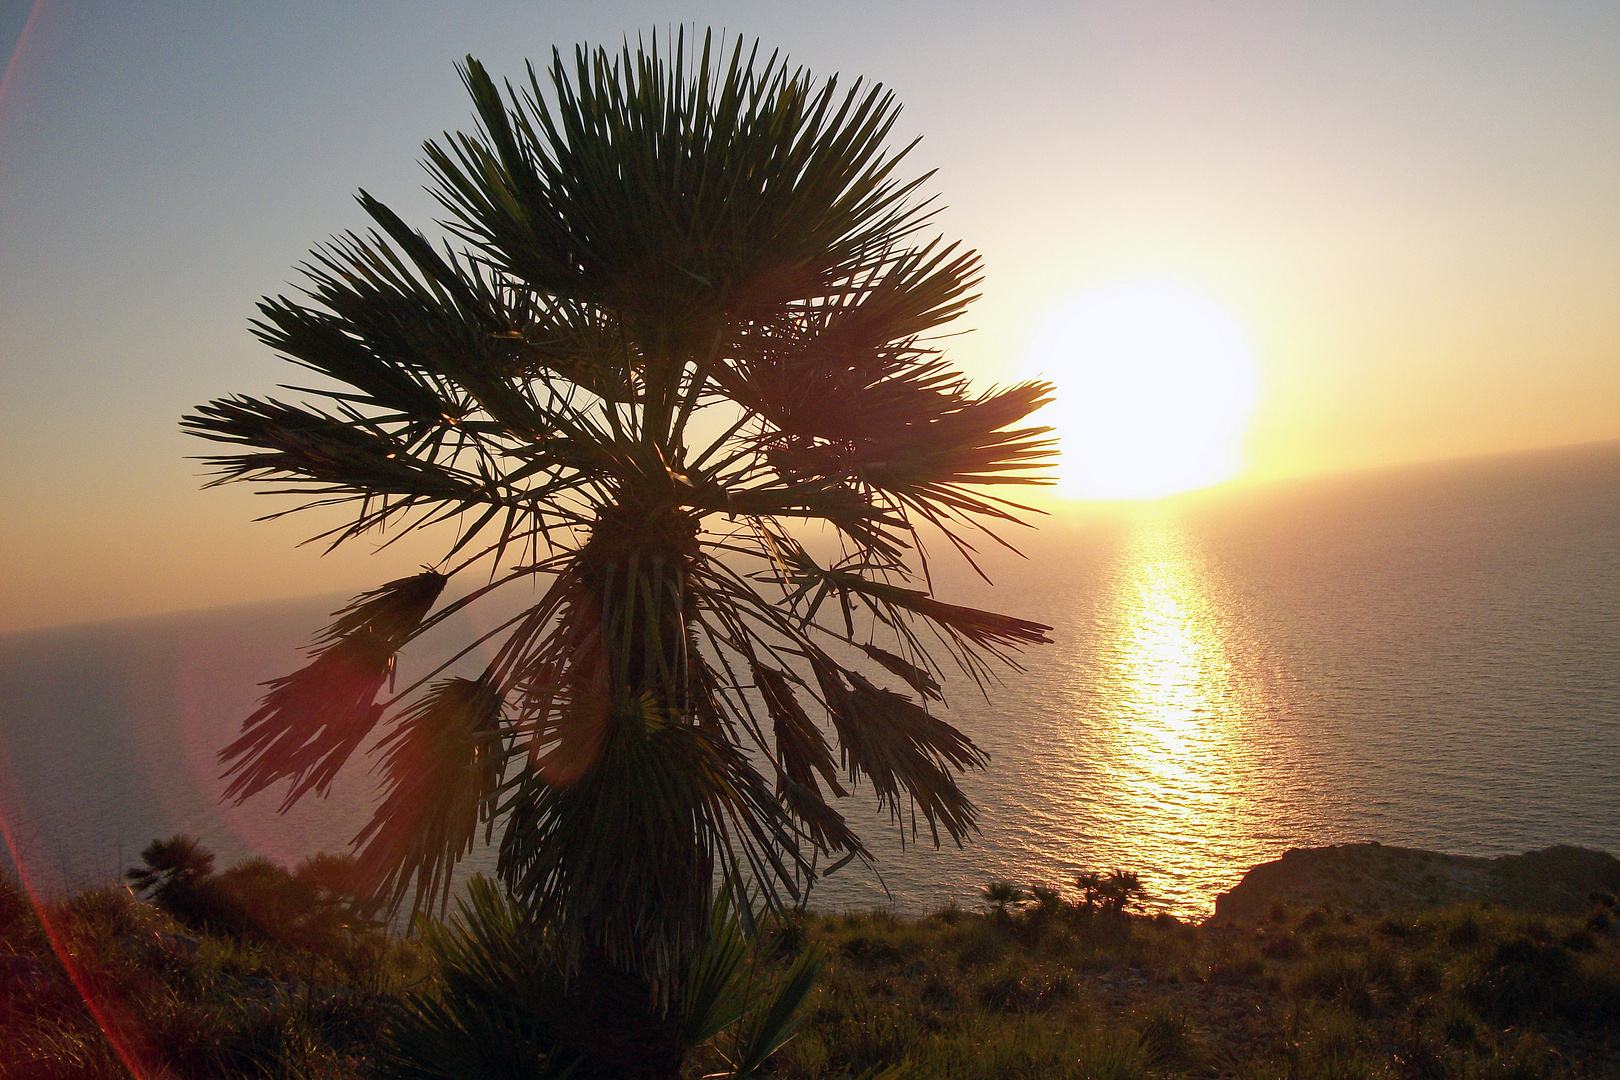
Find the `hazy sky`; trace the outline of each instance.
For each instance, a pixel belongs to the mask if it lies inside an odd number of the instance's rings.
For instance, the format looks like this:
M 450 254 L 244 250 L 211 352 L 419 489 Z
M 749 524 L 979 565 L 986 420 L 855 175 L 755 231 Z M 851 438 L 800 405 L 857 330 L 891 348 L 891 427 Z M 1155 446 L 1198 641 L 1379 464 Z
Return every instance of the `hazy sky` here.
M 363 222 L 351 194 L 363 185 L 424 226 L 431 214 L 418 161 L 420 141 L 471 122 L 452 62 L 470 51 L 504 74 L 582 40 L 601 42 L 688 22 L 756 35 L 821 73 L 869 76 L 895 87 L 905 107 L 899 131 L 925 137 L 915 157 L 950 206 L 941 228 L 982 250 L 989 276 L 955 358 L 984 381 L 1013 378 L 1045 313 L 1083 289 L 1165 278 L 1220 304 L 1242 326 L 1259 360 L 1261 398 L 1247 445 L 1250 477 L 1259 478 L 1620 437 L 1620 3 L 1181 2 L 929 4 L 150 3 L 0 0 L 0 40 L 10 57 L 0 118 L 0 630 L 374 585 L 385 571 L 361 549 L 328 559 L 296 544 L 309 522 L 249 523 L 272 505 L 242 489 L 204 492 L 176 420 L 190 405 L 235 391 L 262 392 L 293 373 L 246 333 L 255 298 L 286 289 L 309 245 Z

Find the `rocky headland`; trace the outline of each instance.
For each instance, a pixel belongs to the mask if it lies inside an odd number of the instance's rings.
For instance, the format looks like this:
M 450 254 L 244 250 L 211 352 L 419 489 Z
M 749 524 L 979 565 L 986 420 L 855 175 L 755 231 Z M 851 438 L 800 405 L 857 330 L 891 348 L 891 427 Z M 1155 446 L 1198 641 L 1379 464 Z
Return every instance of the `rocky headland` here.
M 1453 855 L 1379 844 L 1375 842 L 1288 850 L 1280 859 L 1252 867 L 1232 890 L 1219 896 L 1211 925 L 1262 921 L 1280 904 L 1298 909 L 1325 905 L 1356 912 L 1406 912 L 1469 903 L 1485 904 L 1512 911 L 1552 914 L 1585 910 L 1595 894 L 1620 894 L 1620 860 L 1603 851 L 1562 845 L 1522 854 L 1490 858 Z

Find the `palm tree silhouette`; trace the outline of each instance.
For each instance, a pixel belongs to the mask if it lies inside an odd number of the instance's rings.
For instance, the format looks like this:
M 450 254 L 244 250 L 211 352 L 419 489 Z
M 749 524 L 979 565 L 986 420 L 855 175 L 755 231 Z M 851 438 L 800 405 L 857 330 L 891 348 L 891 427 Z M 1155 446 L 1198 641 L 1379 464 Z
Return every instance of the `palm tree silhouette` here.
M 921 236 L 936 210 L 885 147 L 899 108 L 883 87 L 819 82 L 773 53 L 681 37 L 663 46 L 577 51 L 503 92 L 472 57 L 460 71 L 477 108 L 478 130 L 426 144 L 427 164 L 459 250 L 435 245 L 362 190 L 358 199 L 377 227 L 313 252 L 305 298 L 265 298 L 255 332 L 269 347 L 338 384 L 307 392 L 320 406 L 241 396 L 208 402 L 182 421 L 192 433 L 240 448 L 208 459 L 223 481 L 254 480 L 354 514 L 328 541 L 446 525 L 445 558 L 432 569 L 359 596 L 318 639 L 307 667 L 277 680 L 223 757 L 237 801 L 286 781 L 285 806 L 328 784 L 381 723 L 385 795 L 358 843 L 360 866 L 390 903 L 443 904 L 453 867 L 484 826 L 500 825 L 499 875 L 566 944 L 573 965 L 631 973 L 660 995 L 706 938 L 714 889 L 798 897 L 826 860 L 869 855 L 833 804 L 861 777 L 895 816 L 961 843 L 976 821 L 955 775 L 988 759 L 964 734 L 933 714 L 947 665 L 982 681 L 992 662 L 1048 637 L 1041 624 L 943 602 L 931 594 L 924 543 L 931 534 L 972 560 L 973 542 L 1026 509 L 978 490 L 985 485 L 1041 483 L 1048 429 L 1021 425 L 1051 389 L 1036 382 L 976 394 L 927 339 L 968 305 L 980 274 L 976 253 Z M 506 585 L 539 579 L 541 597 L 491 635 L 494 658 L 477 678 L 436 676 L 384 697 L 398 651 L 447 617 Z M 478 586 L 440 606 L 448 580 L 478 574 Z

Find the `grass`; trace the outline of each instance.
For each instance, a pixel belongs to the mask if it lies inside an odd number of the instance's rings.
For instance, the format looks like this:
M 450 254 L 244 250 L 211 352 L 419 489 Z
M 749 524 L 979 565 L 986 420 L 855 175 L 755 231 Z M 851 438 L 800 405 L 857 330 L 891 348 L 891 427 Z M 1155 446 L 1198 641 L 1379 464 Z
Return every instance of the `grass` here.
M 94 1080 L 130 1077 L 125 1057 L 134 1060 L 145 1077 L 231 1077 L 346 1078 L 364 1075 L 391 1003 L 404 989 L 430 980 L 416 943 L 362 930 L 319 952 L 269 936 L 197 932 L 120 886 L 85 891 L 36 912 L 12 882 L 0 881 L 0 1077 L 28 1080 Z
M 1280 909 L 1261 927 L 1199 928 L 1169 919 L 1073 909 L 982 915 L 949 910 L 911 922 L 880 913 L 803 917 L 789 936 L 798 944 L 822 943 L 834 956 L 803 1034 L 780 1053 L 777 1066 L 783 1080 L 835 1077 L 906 1059 L 917 1077 L 1021 1078 L 1244 1077 L 1271 1078 L 1620 1076 L 1620 944 L 1608 901 L 1577 917 L 1530 916 L 1469 906 L 1370 920 L 1325 909 L 1297 912 Z
M 905 1061 L 917 1078 L 1126 1080 L 1151 1077 L 1452 1079 L 1620 1076 L 1620 922 L 1606 897 L 1576 916 L 1539 916 L 1468 906 L 1384 917 L 1278 908 L 1259 926 L 1218 928 L 1047 901 L 982 913 L 950 908 L 916 920 L 881 912 L 797 916 L 771 926 L 760 943 L 782 962 L 819 943 L 832 958 L 800 1033 L 772 1063 L 781 1080 L 838 1078 Z M 355 1078 L 373 1076 L 377 1038 L 403 992 L 433 986 L 436 975 L 414 942 L 360 928 L 316 951 L 267 936 L 197 931 L 119 887 L 88 891 L 46 907 L 43 921 L 14 887 L 0 883 L 0 1078 L 127 1078 L 128 1071 L 51 944 L 47 924 L 106 1023 L 155 1077 Z M 701 1051 L 690 1062 L 693 1077 L 714 1067 Z

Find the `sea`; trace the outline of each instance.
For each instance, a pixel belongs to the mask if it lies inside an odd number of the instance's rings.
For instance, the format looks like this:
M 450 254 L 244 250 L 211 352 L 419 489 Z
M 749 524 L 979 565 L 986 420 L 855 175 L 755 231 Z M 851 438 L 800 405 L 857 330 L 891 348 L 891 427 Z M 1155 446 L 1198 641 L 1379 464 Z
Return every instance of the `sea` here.
M 935 547 L 932 568 L 939 596 L 1049 623 L 1054 644 L 1033 648 L 982 688 L 966 678 L 947 679 L 947 716 L 991 755 L 988 767 L 961 778 L 978 809 L 979 833 L 961 847 L 874 807 L 870 788 L 857 786 L 841 807 L 876 855 L 823 877 L 807 900 L 820 910 L 884 907 L 914 915 L 952 902 L 972 908 L 991 879 L 1069 888 L 1080 871 L 1123 869 L 1139 874 L 1151 908 L 1201 919 L 1248 868 L 1295 847 L 1369 841 L 1486 857 L 1568 843 L 1620 853 L 1620 442 L 1229 489 L 1147 504 L 1078 507 L 1005 534 L 1020 553 L 980 544 L 988 584 Z M 153 837 L 197 835 L 224 865 L 256 853 L 290 863 L 320 850 L 344 851 L 375 805 L 373 759 L 356 760 L 325 799 L 309 798 L 282 814 L 272 793 L 238 806 L 223 803 L 216 754 L 252 710 L 265 681 L 299 666 L 301 649 L 343 598 L 317 598 L 0 635 L 0 813 L 12 862 L 42 894 L 115 880 Z M 477 626 L 462 625 L 425 649 L 442 655 Z M 468 871 L 490 869 L 494 854 L 481 848 L 466 860 Z M 426 663 L 406 657 L 402 679 Z

